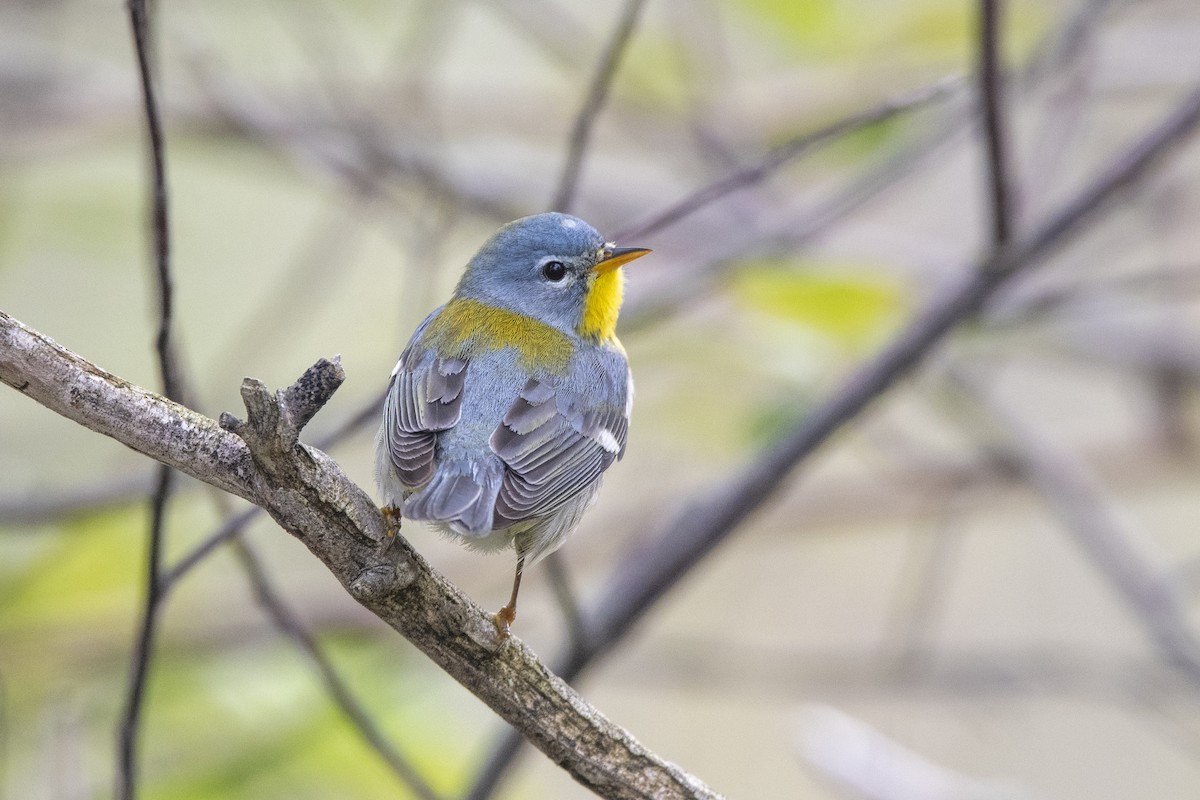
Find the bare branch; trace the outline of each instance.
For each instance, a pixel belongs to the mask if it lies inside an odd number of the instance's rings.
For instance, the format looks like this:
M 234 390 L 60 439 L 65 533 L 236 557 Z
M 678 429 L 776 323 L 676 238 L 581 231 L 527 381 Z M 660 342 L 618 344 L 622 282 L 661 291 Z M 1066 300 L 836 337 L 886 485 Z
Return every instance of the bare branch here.
M 128 0 L 128 9 L 139 73 L 151 161 L 151 208 L 155 274 L 158 291 L 158 329 L 155 346 L 164 394 L 170 399 L 181 400 L 182 390 L 173 342 L 173 294 L 170 263 L 170 237 L 164 140 L 150 63 L 150 25 L 145 0 Z M 137 795 L 137 748 L 146 683 L 150 669 L 161 597 L 159 577 L 163 548 L 165 514 L 173 488 L 173 472 L 169 466 L 161 465 L 151 504 L 152 511 L 148 539 L 144 607 L 131 658 L 130 680 L 124 707 L 117 729 L 118 751 L 116 795 L 123 800 L 130 800 Z
M 114 478 L 110 476 L 93 484 L 68 490 L 43 489 L 23 497 L 10 497 L 0 498 L 0 523 L 11 523 L 35 525 L 59 520 L 73 515 L 129 505 L 150 495 L 156 482 L 149 470 L 142 474 L 124 474 Z
M 902 331 L 881 354 L 858 370 L 828 402 L 816 409 L 774 447 L 739 475 L 725 482 L 716 499 L 696 501 L 614 570 L 614 578 L 594 608 L 591 649 L 599 653 L 626 630 L 673 584 L 781 486 L 793 468 L 903 376 L 909 374 L 954 327 L 973 316 L 1003 283 L 1043 260 L 1054 249 L 1080 230 L 1117 192 L 1138 180 L 1200 124 L 1200 88 L 1193 90 L 1175 110 L 1124 153 L 1115 158 L 1112 165 L 1027 238 L 997 252 L 966 271 L 963 282 L 935 300 Z
M 150 26 L 145 0 L 128 0 L 128 8 L 138 66 L 151 163 L 151 224 L 159 316 L 156 340 L 156 350 L 165 396 L 177 400 L 182 400 L 182 388 L 175 359 L 172 333 L 173 311 L 173 289 L 170 266 L 171 260 L 167 185 L 165 159 L 165 144 L 150 62 L 151 57 Z
M 221 545 L 237 538 L 251 521 L 264 511 L 260 506 L 252 506 L 238 515 L 227 518 L 223 524 L 180 559 L 172 568 L 160 575 L 164 590 L 168 590 Z M 382 394 L 369 401 L 339 426 L 316 440 L 315 445 L 319 450 L 326 450 L 338 442 L 369 424 L 375 423 L 380 416 L 383 399 Z
M 1131 610 L 1168 660 L 1194 680 L 1200 681 L 1200 643 L 1187 624 L 1185 610 L 1170 574 L 1150 548 L 1122 524 L 1097 483 L 1083 463 L 1036 432 L 967 375 L 958 375 L 956 382 L 976 401 L 974 407 L 985 414 L 985 425 L 1000 438 L 999 445 L 1024 478 L 1044 497 L 1046 503 Z
M 713 798 L 719 795 L 685 772 L 652 753 L 580 697 L 565 681 L 551 673 L 518 638 L 499 646 L 491 616 L 435 572 L 401 537 L 385 555 L 378 546 L 384 535 L 383 520 L 372 500 L 323 452 L 299 443 L 297 420 L 306 418 L 308 405 L 328 399 L 308 391 L 271 393 L 250 379 L 242 387 L 250 419 L 246 423 L 224 415 L 225 431 L 210 419 L 112 376 L 0 311 L 0 380 L 49 408 L 197 478 L 263 506 L 278 523 L 307 546 L 362 605 L 393 627 L 585 786 L 609 798 Z M 336 387 L 340 366 L 323 361 L 311 369 L 324 374 L 304 386 Z
M 215 533 L 198 545 L 169 570 L 159 574 L 156 608 L 164 603 L 180 580 L 222 544 L 232 543 L 258 601 L 276 627 L 296 645 L 315 668 L 333 702 L 342 710 L 350 724 L 402 782 L 423 800 L 435 800 L 438 796 L 405 757 L 386 737 L 361 705 L 300 621 L 274 589 L 259 559 L 241 534 L 262 509 L 255 505 L 236 515 L 229 514 L 227 495 L 218 495 L 218 505 L 225 509 L 226 520 Z M 310 398 L 328 398 L 340 381 L 335 370 L 308 381 L 304 378 L 286 392 L 289 404 L 296 406 Z M 321 439 L 333 442 L 341 439 L 361 426 L 367 415 L 361 411 Z M 319 404 L 307 401 L 297 412 L 299 421 L 305 421 L 319 408 Z M 373 422 L 378 415 L 379 399 L 374 399 L 365 408 Z
M 986 154 L 987 177 L 991 207 L 992 244 L 1001 246 L 1011 238 L 1012 202 L 1009 186 L 1010 174 L 1008 163 L 1006 121 L 1003 103 L 1003 73 L 1000 32 L 1001 0 L 980 0 L 979 53 L 978 75 L 980 107 Z
M 831 706 L 810 704 L 803 709 L 799 750 L 805 760 L 827 778 L 849 789 L 853 796 L 876 800 L 905 800 L 912 798 L 975 800 L 1021 800 L 1030 796 L 1023 788 L 1003 781 L 979 779 L 953 770 L 918 753 L 865 722 Z
M 761 182 L 789 162 L 823 145 L 831 143 L 842 137 L 923 107 L 953 95 L 961 86 L 961 81 L 955 78 L 949 78 L 903 96 L 892 98 L 872 107 L 839 119 L 815 130 L 806 132 L 769 151 L 754 164 L 699 188 L 654 215 L 619 232 L 614 239 L 621 241 L 637 239 L 659 231 L 706 206 L 733 193 Z
M 162 465 L 159 469 L 158 482 L 152 498 L 143 608 L 130 658 L 130 672 L 124 705 L 117 727 L 118 750 L 116 795 L 123 800 L 129 800 L 137 795 L 137 747 L 140 736 L 141 714 L 151 662 L 161 603 L 158 577 L 162 561 L 164 516 L 173 481 L 174 470 Z
M 544 561 L 546 575 L 549 581 L 566 628 L 568 643 L 571 648 L 582 647 L 584 639 L 584 625 L 577 594 L 573 586 L 561 551 L 554 551 Z
M 296 121 L 274 107 L 269 98 L 231 80 L 228 74 L 211 68 L 209 55 L 194 50 L 184 54 L 183 62 L 202 91 L 218 121 L 233 132 L 267 149 L 281 153 L 301 167 L 334 176 L 354 200 L 390 197 L 392 193 L 387 181 L 397 176 L 405 178 L 431 194 L 451 200 L 456 207 L 491 220 L 508 220 L 516 216 L 517 205 L 500 196 L 481 192 L 476 186 L 457 180 L 441 169 L 436 160 L 416 151 L 407 151 L 371 132 L 356 128 L 339 119 L 318 119 L 312 111 L 303 121 Z
M 607 653 L 678 580 L 738 527 L 782 486 L 799 464 L 899 380 L 913 371 L 936 345 L 958 325 L 973 317 L 1005 282 L 1038 263 L 1077 232 L 1121 190 L 1137 182 L 1200 125 L 1200 90 L 1198 86 L 1171 112 L 1126 151 L 1115 157 L 1107 169 L 1026 238 L 994 252 L 981 262 L 966 269 L 961 283 L 933 301 L 875 358 L 862 367 L 842 387 L 746 469 L 723 482 L 723 489 L 705 492 L 616 565 L 607 584 L 586 615 L 588 637 L 585 648 L 568 651 L 557 664 L 556 672 L 572 682 L 601 655 Z M 469 796 L 477 799 L 489 796 L 521 744 L 512 734 L 505 734 L 497 744 Z
M 269 616 L 277 628 L 285 634 L 311 662 L 331 699 L 347 718 L 351 725 L 415 795 L 423 800 L 438 800 L 439 796 L 400 752 L 396 750 L 358 701 L 324 654 L 314 638 L 274 590 L 260 559 L 244 538 L 234 539 L 234 550 L 246 573 L 257 602 Z
M 568 212 L 572 205 L 577 188 L 583 160 L 595 120 L 603 106 L 620 61 L 632 36 L 638 16 L 644 4 L 644 0 L 627 0 L 621 16 L 605 47 L 584 100 L 571 131 L 565 165 L 551 206 L 553 210 Z
M 561 64 L 567 66 L 574 65 L 578 54 L 574 43 L 585 40 L 588 32 L 562 5 L 544 0 L 494 0 L 480 4 L 498 17 L 507 21 L 519 29 L 548 55 Z
M 891 659 L 879 659 L 873 647 L 812 647 L 753 645 L 742 642 L 738 648 L 721 648 L 719 631 L 706 635 L 664 637 L 659 646 L 637 659 L 634 676 L 627 665 L 613 669 L 619 677 L 637 678 L 648 691 L 664 686 L 697 692 L 714 687 L 752 688 L 756 694 L 769 690 L 784 703 L 819 697 L 834 699 L 894 698 L 903 694 L 962 699 L 988 697 L 1052 696 L 1098 704 L 1127 705 L 1138 702 L 1184 703 L 1190 710 L 1198 696 L 1196 681 L 1158 659 L 1081 646 L 993 644 L 922 649 L 913 657 L 922 669 L 899 668 Z

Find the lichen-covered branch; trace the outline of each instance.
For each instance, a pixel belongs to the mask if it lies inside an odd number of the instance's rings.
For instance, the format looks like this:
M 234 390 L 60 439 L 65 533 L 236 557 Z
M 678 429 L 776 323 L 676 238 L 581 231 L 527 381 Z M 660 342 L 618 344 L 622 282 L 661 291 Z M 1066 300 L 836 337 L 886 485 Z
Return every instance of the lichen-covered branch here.
M 56 412 L 178 470 L 258 504 L 320 559 L 356 600 L 397 630 L 582 784 L 607 798 L 714 798 L 719 796 L 697 779 L 650 752 L 556 677 L 517 638 L 500 647 L 490 615 L 437 573 L 401 538 L 384 554 L 377 545 L 384 535 L 383 521 L 374 503 L 326 454 L 297 441 L 302 425 L 325 403 L 344 377 L 339 364 L 323 360 L 309 370 L 292 388 L 272 394 L 259 382 L 247 378 L 242 390 L 249 418 L 244 422 L 226 414 L 219 423 L 102 370 L 0 310 L 0 381 Z

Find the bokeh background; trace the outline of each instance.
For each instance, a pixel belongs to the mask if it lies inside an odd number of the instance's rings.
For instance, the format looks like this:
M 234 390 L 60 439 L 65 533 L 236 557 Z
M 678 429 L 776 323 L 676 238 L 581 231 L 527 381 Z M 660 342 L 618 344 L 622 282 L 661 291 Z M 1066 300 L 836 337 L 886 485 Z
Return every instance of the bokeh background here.
M 1200 528 L 1200 315 L 1200 146 L 1184 142 L 1156 171 L 1016 283 L 788 479 L 786 487 L 687 577 L 578 685 L 585 696 L 656 751 L 735 798 L 1194 798 L 1200 786 L 1200 675 L 1193 654 Z M 587 145 L 571 210 L 624 243 L 656 250 L 631 268 L 622 332 L 639 390 L 627 454 L 559 563 L 575 596 L 593 598 L 617 562 L 694 497 L 704 498 L 828 398 L 914 314 L 977 265 L 990 248 L 986 176 L 977 106 L 978 8 L 964 0 L 650 0 L 637 16 Z M 609 0 L 318 0 L 246 2 L 155 2 L 156 61 L 166 128 L 179 348 L 191 404 L 208 415 L 237 410 L 243 375 L 283 387 L 319 357 L 340 354 L 349 379 L 308 430 L 309 441 L 348 429 L 329 450 L 356 482 L 371 487 L 373 422 L 354 424 L 378 395 L 411 329 L 448 294 L 470 253 L 503 221 L 548 208 L 561 181 L 571 131 L 626 3 Z M 13 800 L 110 797 L 118 724 L 141 601 L 153 464 L 7 390 L 0 392 L 0 793 Z M 155 387 L 155 311 L 146 223 L 144 122 L 125 5 L 113 0 L 8 0 L 0 5 L 0 308 L 123 378 Z M 222 547 L 176 584 L 165 604 L 146 695 L 140 775 L 144 798 L 387 798 L 414 796 L 347 720 L 308 657 L 272 620 L 248 580 L 246 552 Z M 1017 239 L 1040 224 L 1200 83 L 1200 6 L 1191 0 L 1013 2 L 1002 4 L 1002 46 Z M 244 536 L 269 582 L 381 730 L 443 798 L 463 796 L 503 728 L 488 710 L 348 597 L 302 546 L 261 519 Z M 477 556 L 416 527 L 409 540 L 486 608 L 507 599 L 510 560 Z M 239 504 L 185 481 L 167 519 L 168 564 L 208 537 Z M 570 635 L 547 568 L 526 576 L 518 635 L 549 658 Z M 574 798 L 588 794 L 537 753 L 526 752 L 496 793 L 499 798 Z M 657 216 L 697 189 L 737 174 L 743 187 L 669 223 Z M 878 114 L 802 148 L 789 142 L 867 111 Z

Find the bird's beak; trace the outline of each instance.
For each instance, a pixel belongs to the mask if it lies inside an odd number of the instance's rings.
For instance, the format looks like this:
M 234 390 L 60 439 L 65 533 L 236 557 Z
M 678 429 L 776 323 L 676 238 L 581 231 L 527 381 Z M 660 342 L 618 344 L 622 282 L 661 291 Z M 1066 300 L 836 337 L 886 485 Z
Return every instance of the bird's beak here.
M 625 247 L 621 248 L 613 247 L 605 249 L 605 257 L 595 265 L 594 271 L 598 274 L 605 274 L 615 270 L 626 264 L 651 252 L 649 248 Z

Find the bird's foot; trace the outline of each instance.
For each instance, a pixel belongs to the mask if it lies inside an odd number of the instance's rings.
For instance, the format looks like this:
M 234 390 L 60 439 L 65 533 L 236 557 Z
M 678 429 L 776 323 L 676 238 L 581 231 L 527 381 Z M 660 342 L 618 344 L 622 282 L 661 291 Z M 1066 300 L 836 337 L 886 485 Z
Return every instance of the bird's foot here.
M 381 555 L 386 554 L 392 547 L 400 531 L 402 519 L 400 509 L 392 505 L 388 505 L 381 508 L 381 512 L 385 523 L 385 536 L 380 545 L 379 551 Z
M 493 617 L 493 621 L 497 631 L 498 641 L 501 643 L 505 642 L 510 636 L 510 628 L 515 620 L 516 613 L 514 606 L 505 606 L 498 611 Z

